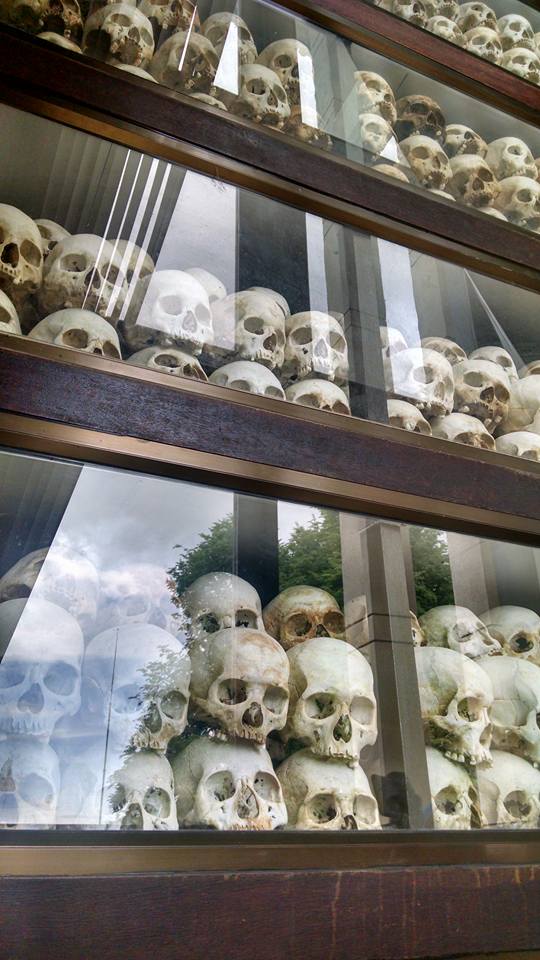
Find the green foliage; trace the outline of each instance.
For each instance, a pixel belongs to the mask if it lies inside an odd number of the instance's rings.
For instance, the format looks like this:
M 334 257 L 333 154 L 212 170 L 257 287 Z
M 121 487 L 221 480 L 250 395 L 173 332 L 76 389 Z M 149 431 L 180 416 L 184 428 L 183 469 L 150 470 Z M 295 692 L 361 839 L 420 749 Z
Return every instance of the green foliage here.
M 328 510 L 321 510 L 320 515 L 312 518 L 307 526 L 296 525 L 289 540 L 280 544 L 279 555 L 280 567 L 279 571 L 280 591 L 295 585 L 305 584 L 322 588 L 334 596 L 340 606 L 343 606 L 343 588 L 341 568 L 342 562 L 339 523 L 339 516 L 337 512 Z
M 416 594 L 418 616 L 435 606 L 454 603 L 450 565 L 446 540 L 440 533 L 433 529 L 420 527 L 409 527 Z
M 233 569 L 234 538 L 233 521 L 233 516 L 229 515 L 212 524 L 208 532 L 201 534 L 200 541 L 195 547 L 183 551 L 173 568 L 168 572 L 176 589 L 177 597 L 181 596 L 185 589 L 192 583 L 201 576 L 212 571 L 221 572 L 227 572 Z

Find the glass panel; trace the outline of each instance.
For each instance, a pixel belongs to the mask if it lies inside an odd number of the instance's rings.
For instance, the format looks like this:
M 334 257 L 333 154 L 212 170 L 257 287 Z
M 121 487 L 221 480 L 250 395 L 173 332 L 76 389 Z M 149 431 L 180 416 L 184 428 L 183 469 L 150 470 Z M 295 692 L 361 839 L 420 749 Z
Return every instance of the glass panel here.
M 0 824 L 7 829 L 189 830 L 348 830 L 538 826 L 540 807 L 540 730 L 540 627 L 539 550 L 351 514 L 262 498 L 134 473 L 5 452 L 0 455 L 3 508 L 0 521 Z
M 345 415 L 352 414 L 424 434 L 536 460 L 540 459 L 540 347 L 537 326 L 539 296 L 170 164 L 5 107 L 0 110 L 1 125 L 13 148 L 1 163 L 6 204 L 0 207 L 0 284 L 2 331 L 24 333 L 31 339 L 118 359 L 164 374 L 179 376 Z M 29 143 L 40 142 L 40 164 L 37 169 Z
M 540 222 L 540 190 L 534 158 L 540 156 L 540 132 L 535 128 L 362 47 L 338 37 L 268 2 L 245 0 L 240 4 L 205 2 L 195 6 L 191 0 L 170 0 L 166 3 L 144 0 L 134 9 L 118 11 L 116 4 L 94 0 L 84 23 L 76 0 L 60 4 L 60 26 L 56 7 L 38 5 L 33 22 L 21 20 L 29 5 L 1 5 L 9 20 L 64 44 L 82 43 L 83 53 L 158 83 L 251 122 L 266 124 L 285 134 L 377 169 L 381 173 L 431 191 L 433 196 L 465 204 L 526 229 L 538 230 Z M 51 34 L 51 16 L 62 37 Z M 517 70 L 520 55 L 510 50 Z M 395 0 L 405 10 L 415 6 Z

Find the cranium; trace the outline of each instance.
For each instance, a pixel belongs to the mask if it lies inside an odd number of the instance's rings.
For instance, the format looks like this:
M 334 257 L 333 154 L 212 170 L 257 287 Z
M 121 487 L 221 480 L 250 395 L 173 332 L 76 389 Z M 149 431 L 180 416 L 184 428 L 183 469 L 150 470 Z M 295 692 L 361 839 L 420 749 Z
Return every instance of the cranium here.
M 6 22 L 27 32 L 32 33 L 37 33 L 43 28 L 44 17 L 47 6 L 47 0 L 0 0 L 0 20 Z
M 482 666 L 455 650 L 429 647 L 414 647 L 422 715 L 427 743 L 441 750 L 448 759 L 473 765 L 490 761 L 490 751 L 491 731 L 489 711 L 493 701 L 493 692 L 490 680 L 483 667 L 484 663 L 490 664 L 499 658 L 487 657 Z
M 439 16 L 446 18 L 452 22 L 457 16 L 459 9 L 459 5 L 457 0 L 423 0 L 424 7 L 429 18 Z
M 514 47 L 518 47 L 533 50 L 535 49 L 534 38 L 534 33 L 530 23 L 525 17 L 517 14 L 508 14 L 497 20 L 497 27 L 504 52 L 505 51 Z
M 223 102 L 215 97 L 204 93 L 194 92 L 190 94 L 192 98 L 220 110 L 227 112 L 227 108 Z
M 175 347 L 195 355 L 200 354 L 204 346 L 213 342 L 212 315 L 207 293 L 202 285 L 191 275 L 179 270 L 158 270 L 138 283 L 128 311 L 121 324 L 122 336 L 131 350 L 136 351 L 148 346 Z
M 211 306 L 216 300 L 222 300 L 227 294 L 226 287 L 218 278 L 208 271 L 202 268 L 192 267 L 184 271 L 189 274 L 197 280 L 203 286 L 207 294 Z
M 83 31 L 83 20 L 78 0 L 46 0 L 42 18 L 42 29 L 46 32 L 52 32 L 71 41 L 79 42 Z
M 443 439 L 464 444 L 481 449 L 495 450 L 495 441 L 481 421 L 475 417 L 466 414 L 454 412 L 446 416 L 434 418 L 431 423 L 433 436 Z
M 120 345 L 117 333 L 111 323 L 89 310 L 69 308 L 51 314 L 39 322 L 30 332 L 29 338 L 72 348 L 86 352 L 116 359 L 121 359 Z
M 31 737 L 12 736 L 0 741 L 0 824 L 1 828 L 54 827 L 56 822 L 55 815 L 60 786 L 60 776 L 58 759 L 55 752 L 50 746 Z
M 310 51 L 306 45 L 295 39 L 284 39 L 275 41 L 265 48 L 258 58 L 257 62 L 270 69 L 278 76 L 286 93 L 291 106 L 300 104 L 304 92 L 302 88 L 306 81 L 306 74 L 310 83 L 313 76 L 313 64 Z
M 487 145 L 480 135 L 470 128 L 461 124 L 449 124 L 446 128 L 444 147 L 446 154 L 450 158 L 460 155 L 466 155 L 470 154 L 484 157 L 487 150 Z
M 458 830 L 469 829 L 473 826 L 478 826 L 478 798 L 469 776 L 462 766 L 449 760 L 432 747 L 426 746 L 426 757 L 432 804 L 433 821 L 435 829 L 447 829 Z
M 257 50 L 250 29 L 242 18 L 233 13 L 219 12 L 213 14 L 204 21 L 201 28 L 202 33 L 210 40 L 219 57 L 223 54 L 224 47 L 231 45 L 237 54 L 237 60 L 242 65 L 255 62 L 257 58 Z
M 477 0 L 473 2 L 468 2 L 460 5 L 457 18 L 457 22 L 461 29 L 465 32 L 475 28 L 484 26 L 495 31 L 497 26 L 497 18 L 495 12 L 487 5 Z
M 397 118 L 394 128 L 399 141 L 414 135 L 420 135 L 432 138 L 442 144 L 445 134 L 445 119 L 438 104 L 429 97 L 418 94 L 403 97 L 397 101 Z
M 384 358 L 388 358 L 390 355 L 401 351 L 407 349 L 407 343 L 401 332 L 397 328 L 379 326 L 382 354 Z
M 448 41 L 460 46 L 464 46 L 464 36 L 459 26 L 450 19 L 444 16 L 436 15 L 429 18 L 426 25 L 426 29 L 438 36 Z
M 44 261 L 45 261 L 50 253 L 58 242 L 70 236 L 69 232 L 61 226 L 53 221 L 45 219 L 39 219 L 35 221 L 41 237 L 41 243 Z
M 494 695 L 491 711 L 491 719 L 493 731 L 493 745 L 498 748 L 520 756 L 538 766 L 540 762 L 540 727 L 538 721 L 540 710 L 540 667 L 529 661 L 514 657 L 503 656 L 483 659 L 481 665 L 491 681 Z
M 362 749 L 374 743 L 377 737 L 377 711 L 373 688 L 373 677 L 370 665 L 364 655 L 344 641 L 329 637 L 315 637 L 293 646 L 287 653 L 290 663 L 290 701 L 287 725 L 283 733 L 284 740 L 297 740 L 309 747 L 310 751 L 318 756 L 338 758 L 349 765 L 357 765 Z
M 262 294 L 268 297 L 277 304 L 277 305 L 282 312 L 285 319 L 290 315 L 290 310 L 288 302 L 282 294 L 272 289 L 264 287 L 255 286 L 248 288 L 248 289 L 257 293 Z
M 294 105 L 291 109 L 290 115 L 284 126 L 283 131 L 287 135 L 292 136 L 301 141 L 312 145 L 327 151 L 333 149 L 333 143 L 331 138 L 328 133 L 324 130 L 324 123 L 318 114 L 312 117 L 312 123 L 308 123 L 304 122 L 303 114 L 301 105 Z
M 189 94 L 196 92 L 208 94 L 213 93 L 213 86 L 219 58 L 211 42 L 204 36 L 190 30 L 183 32 L 176 32 L 163 43 L 155 54 L 149 67 L 150 74 L 159 82 L 175 90 Z
M 110 829 L 131 830 L 176 830 L 178 826 L 176 813 L 172 769 L 165 757 L 147 749 L 122 758 L 121 765 L 111 774 L 106 786 L 106 798 L 102 820 Z
M 510 354 L 503 348 L 499 346 L 484 346 L 476 349 L 469 354 L 469 360 L 473 360 L 478 359 L 491 361 L 499 365 L 506 373 L 510 381 L 518 380 L 517 370 Z
M 478 790 L 482 814 L 485 825 L 489 827 L 522 828 L 538 828 L 540 813 L 540 772 L 524 759 L 495 749 L 492 753 L 492 766 L 486 769 L 478 770 L 477 775 Z
M 38 303 L 43 314 L 47 316 L 57 311 L 72 307 L 94 312 L 113 323 L 117 322 L 127 295 L 127 284 L 122 271 L 122 257 L 107 240 L 91 235 L 81 234 L 67 237 L 56 245 L 46 260 L 41 288 L 38 294 Z
M 351 411 L 348 399 L 344 391 L 334 383 L 318 379 L 308 379 L 293 384 L 286 389 L 286 398 L 292 402 L 298 404 L 345 415 L 350 415 Z
M 364 113 L 359 115 L 358 122 L 358 144 L 365 150 L 372 154 L 380 154 L 394 134 L 390 125 L 385 119 L 377 114 Z
M 113 63 L 112 65 L 116 67 L 116 68 L 145 80 L 155 83 L 158 82 L 146 71 L 139 67 L 129 64 Z
M 89 56 L 108 62 L 118 62 L 144 68 L 150 64 L 154 51 L 154 41 L 151 23 L 141 11 L 127 3 L 117 3 L 113 2 L 92 13 L 86 21 L 82 44 L 83 52 Z
M 482 207 L 481 210 L 482 214 L 491 216 L 492 217 L 503 221 L 508 222 L 507 218 L 502 212 L 498 210 L 493 207 Z
M 540 434 L 526 431 L 515 431 L 496 438 L 496 447 L 497 451 L 504 454 L 538 462 L 540 462 Z
M 533 374 L 512 384 L 509 406 L 507 414 L 499 429 L 499 434 L 506 434 L 526 430 L 540 435 L 540 374 Z
M 0 605 L 0 710 L 0 735 L 29 735 L 48 742 L 58 721 L 65 716 L 74 716 L 80 705 L 81 662 L 83 651 L 83 636 L 77 621 L 62 608 L 46 600 L 33 597 L 27 600 L 19 599 L 9 600 Z
M 464 36 L 466 49 L 478 56 L 491 62 L 496 64 L 500 64 L 503 56 L 502 46 L 498 34 L 495 30 L 485 26 L 477 26 L 465 32 Z
M 456 412 L 468 414 L 481 420 L 492 435 L 507 415 L 510 396 L 510 380 L 500 365 L 488 360 L 470 359 L 457 364 L 453 367 L 455 386 L 454 408 Z
M 534 51 L 520 47 L 515 47 L 507 51 L 502 55 L 501 66 L 513 73 L 530 82 L 537 85 L 540 83 L 540 56 Z
M 533 611 L 524 607 L 508 606 L 501 606 L 488 610 L 482 614 L 482 620 L 486 625 L 492 636 L 496 638 L 501 646 L 505 655 L 531 661 L 540 667 L 540 617 Z
M 121 273 L 126 276 L 128 283 L 135 282 L 148 276 L 153 272 L 155 268 L 154 261 L 146 251 L 137 246 L 134 242 L 122 239 L 111 240 L 111 242 L 116 251 L 120 253 L 122 260 Z
M 21 329 L 17 311 L 8 296 L 0 288 L 0 333 L 6 333 L 10 334 L 21 335 Z
M 451 365 L 439 352 L 419 348 L 408 348 L 384 359 L 385 382 L 388 393 L 397 399 L 403 399 L 412 403 L 426 416 L 442 416 L 451 411 L 454 393 L 454 380 Z
M 272 70 L 258 62 L 254 64 L 248 64 L 240 68 L 239 87 L 239 92 L 236 96 L 223 92 L 222 98 L 228 110 L 233 114 L 257 122 L 280 128 L 284 125 L 290 114 L 290 108 L 286 92 L 277 74 Z
M 214 330 L 214 352 L 218 355 L 244 360 L 256 361 L 272 369 L 283 365 L 285 341 L 285 320 L 281 308 L 267 293 L 250 290 L 245 290 L 227 296 L 213 304 L 212 311 Z
M 495 202 L 498 209 L 504 213 L 509 221 L 523 227 L 537 225 L 540 220 L 540 183 L 530 177 L 520 176 L 512 176 L 499 181 L 499 192 Z
M 419 621 L 429 646 L 448 648 L 473 659 L 501 652 L 501 644 L 489 631 L 484 622 L 468 609 L 464 607 L 451 605 L 446 605 L 433 608 L 422 615 Z
M 135 353 L 127 360 L 132 365 L 142 366 L 160 373 L 167 373 L 178 377 L 192 379 L 204 382 L 208 379 L 198 360 L 184 352 L 171 347 L 167 348 L 157 346 L 146 348 Z
M 61 47 L 61 48 L 69 50 L 78 54 L 82 54 L 82 51 L 79 45 L 73 41 L 65 37 L 50 31 L 45 31 L 38 34 L 38 38 L 45 40 L 48 42 Z
M 427 337 L 421 339 L 421 346 L 425 349 L 433 350 L 445 357 L 452 366 L 456 363 L 468 358 L 465 352 L 456 342 L 449 339 L 440 337 Z
M 264 631 L 261 604 L 257 591 L 246 581 L 231 573 L 213 572 L 200 577 L 186 589 L 181 598 L 181 602 L 186 616 L 190 624 L 190 638 L 202 646 L 212 633 L 233 627 L 245 627 L 257 631 Z
M 241 742 L 224 743 L 202 738 L 193 741 L 172 760 L 176 791 L 178 820 L 181 826 L 209 827 L 220 830 L 270 830 L 284 826 L 287 821 L 287 812 L 279 782 L 274 772 L 269 755 L 263 747 Z
M 344 639 L 345 627 L 343 615 L 334 597 L 320 588 L 306 585 L 290 587 L 284 590 L 265 607 L 263 614 L 265 628 L 270 635 L 280 642 L 284 649 L 288 650 L 298 644 L 316 637 L 332 637 Z
M 238 738 L 263 744 L 270 732 L 283 728 L 287 719 L 289 664 L 285 652 L 276 640 L 261 631 L 247 627 L 232 627 L 209 634 L 204 639 L 191 642 L 192 673 L 191 690 L 191 707 L 194 716 L 215 727 L 215 736 L 222 739 Z
M 360 765 L 350 767 L 336 759 L 315 757 L 309 750 L 303 749 L 294 754 L 280 765 L 277 771 L 287 809 L 289 828 L 304 830 L 363 830 L 380 828 L 379 811 L 367 778 Z
M 428 188 L 443 189 L 452 175 L 449 161 L 440 144 L 431 138 L 423 135 L 413 135 L 401 141 L 400 146 L 419 183 Z
M 535 375 L 540 375 L 540 360 L 534 360 L 519 369 L 519 378 L 524 378 L 528 376 Z
M 387 399 L 388 417 L 389 425 L 425 435 L 431 435 L 432 431 L 429 422 L 425 419 L 420 411 L 413 404 L 403 400 Z
M 515 137 L 502 137 L 490 143 L 484 159 L 498 180 L 502 180 L 507 177 L 518 176 L 523 176 L 535 179 L 537 172 L 533 156 L 528 146 L 521 140 Z
M 449 190 L 456 199 L 470 206 L 483 208 L 492 204 L 497 196 L 498 192 L 498 184 L 492 172 L 483 158 L 477 155 L 458 155 L 450 160 L 452 178 L 449 184 Z
M 396 102 L 392 89 L 385 79 L 376 73 L 366 71 L 357 71 L 354 75 L 358 110 L 360 114 L 366 113 L 379 115 L 393 127 L 397 117 Z
M 210 382 L 215 384 L 261 396 L 267 396 L 279 399 L 285 399 L 285 395 L 280 383 L 275 374 L 261 363 L 249 361 L 237 361 L 225 365 L 214 372 L 210 377 Z
M 7 294 L 18 311 L 30 295 L 36 292 L 42 281 L 43 261 L 40 232 L 34 221 L 16 207 L 0 203 L 0 290 Z
M 424 4 L 421 0 L 392 0 L 391 11 L 395 14 L 419 27 L 425 27 L 427 23 L 428 18 Z
M 187 30 L 194 21 L 196 14 L 196 5 L 190 0 L 171 0 L 171 2 L 164 2 L 164 0 L 140 0 L 137 7 L 148 19 L 152 27 L 156 41 L 163 40 L 163 35 Z
M 101 632 L 116 627 L 132 626 L 136 624 L 151 624 L 176 635 L 178 626 L 171 590 L 165 571 L 159 566 L 148 563 L 126 563 L 124 566 L 102 570 L 100 574 L 100 598 L 95 633 Z
M 330 315 L 319 311 L 308 311 L 289 316 L 287 323 L 287 339 L 285 349 L 285 358 L 282 371 L 284 379 L 293 382 L 302 379 L 311 379 L 314 375 L 334 381 L 339 385 L 347 382 L 349 373 L 347 344 L 343 330 L 337 319 Z

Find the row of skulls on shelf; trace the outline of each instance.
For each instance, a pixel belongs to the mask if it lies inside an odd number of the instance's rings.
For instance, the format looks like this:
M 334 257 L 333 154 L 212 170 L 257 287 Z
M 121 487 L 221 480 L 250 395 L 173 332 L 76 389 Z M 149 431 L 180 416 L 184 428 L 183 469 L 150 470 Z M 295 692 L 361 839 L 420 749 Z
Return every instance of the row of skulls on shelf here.
M 536 84 L 540 84 L 540 32 L 536 33 L 527 18 L 519 14 L 511 13 L 498 18 L 494 10 L 486 4 L 477 0 L 460 4 L 455 0 L 374 0 L 376 5 L 459 46 Z

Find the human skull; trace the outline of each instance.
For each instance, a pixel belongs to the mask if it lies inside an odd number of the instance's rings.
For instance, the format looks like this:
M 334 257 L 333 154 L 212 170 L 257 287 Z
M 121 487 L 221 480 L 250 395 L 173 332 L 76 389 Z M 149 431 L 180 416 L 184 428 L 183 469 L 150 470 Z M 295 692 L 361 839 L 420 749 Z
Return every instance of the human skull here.
M 506 434 L 497 438 L 496 443 L 496 447 L 497 451 L 504 454 L 538 462 L 540 462 L 540 434 L 527 431 L 518 431 Z
M 511 384 L 509 379 L 502 367 L 492 361 L 475 358 L 463 361 L 453 367 L 455 384 L 454 407 L 456 412 L 468 414 L 482 421 L 492 435 L 508 414 Z
M 256 590 L 246 581 L 231 573 L 213 572 L 200 577 L 184 591 L 181 601 L 186 616 L 190 623 L 190 638 L 201 645 L 209 635 L 218 631 L 233 627 L 248 627 L 254 630 L 264 631 L 261 603 Z
M 238 62 L 242 65 L 255 62 L 257 58 L 257 49 L 251 31 L 243 19 L 235 14 L 222 11 L 211 15 L 202 24 L 201 31 L 211 42 L 219 57 L 223 54 L 224 47 L 231 45 L 237 52 Z
M 214 331 L 214 354 L 241 360 L 256 361 L 271 369 L 282 366 L 284 357 L 285 337 L 285 319 L 281 308 L 267 293 L 251 290 L 245 290 L 227 296 L 212 304 L 212 312 Z
M 485 26 L 477 26 L 465 32 L 464 37 L 466 49 L 478 56 L 490 62 L 497 64 L 501 63 L 503 56 L 502 45 L 498 34 L 495 30 Z
M 467 205 L 479 208 L 490 206 L 494 201 L 498 192 L 498 184 L 492 172 L 485 161 L 480 155 L 457 155 L 450 160 L 452 178 L 449 184 L 449 189 L 454 197 Z
M 454 397 L 454 379 L 451 365 L 441 354 L 433 350 L 418 348 L 408 348 L 384 359 L 384 371 L 387 393 L 397 399 L 402 399 L 412 403 L 427 417 L 443 415 L 451 411 Z
M 78 54 L 82 54 L 82 51 L 79 45 L 73 41 L 63 36 L 54 33 L 50 31 L 45 31 L 38 34 L 37 37 L 65 49 L 69 50 Z
M 172 769 L 166 758 L 150 750 L 144 750 L 129 754 L 121 759 L 121 766 L 110 775 L 106 788 L 106 801 L 102 821 L 109 829 L 128 830 L 176 830 L 178 826 L 175 802 Z
M 13 736 L 0 741 L 0 827 L 21 829 L 33 827 L 51 828 L 55 826 L 55 816 L 60 787 L 60 776 L 58 759 L 55 752 L 50 746 L 31 737 Z
M 138 283 L 128 311 L 120 326 L 124 339 L 131 350 L 136 351 L 148 346 L 175 347 L 196 356 L 201 353 L 204 346 L 213 342 L 212 314 L 206 290 L 192 275 L 179 270 L 158 270 Z
M 408 431 L 430 436 L 432 432 L 430 424 L 423 416 L 419 409 L 409 402 L 401 400 L 387 399 L 388 417 L 388 421 L 391 426 L 398 427 Z
M 174 33 L 159 47 L 150 64 L 149 71 L 156 80 L 172 89 L 188 94 L 195 92 L 211 94 L 219 61 L 218 55 L 210 41 L 204 35 L 187 30 Z
M 540 667 L 529 661 L 514 657 L 504 656 L 482 659 L 481 665 L 492 683 L 494 698 L 491 710 L 491 719 L 493 731 L 493 746 L 529 760 L 536 768 L 540 763 L 540 727 L 538 719 L 540 712 Z
M 460 155 L 477 155 L 484 157 L 487 150 L 487 144 L 480 135 L 470 128 L 462 124 L 449 124 L 446 128 L 444 147 L 446 154 L 450 158 Z
M 0 288 L 0 333 L 21 335 L 21 329 L 17 311 L 8 296 Z
M 413 25 L 424 28 L 426 26 L 428 18 L 424 4 L 421 0 L 392 0 L 391 11 L 396 15 L 412 23 Z
M 423 0 L 424 7 L 429 18 L 440 16 L 448 19 L 452 22 L 457 16 L 459 9 L 459 5 L 457 0 Z
M 321 149 L 328 151 L 333 148 L 333 142 L 330 136 L 324 129 L 324 123 L 318 114 L 314 115 L 311 123 L 305 123 L 301 105 L 294 105 L 291 109 L 291 113 L 283 128 L 283 132 L 288 135 L 294 137 L 304 143 L 308 143 Z
M 42 281 L 43 259 L 39 229 L 33 220 L 17 208 L 6 204 L 0 204 L 0 290 L 7 294 L 18 311 L 28 297 L 36 292 Z
M 493 699 L 493 692 L 490 680 L 483 666 L 501 658 L 489 657 L 482 661 L 482 666 L 464 655 L 453 650 L 426 646 L 414 647 L 422 715 L 427 743 L 442 751 L 445 757 L 458 762 L 473 765 L 490 761 L 491 730 L 489 712 Z
M 347 343 L 342 327 L 335 317 L 319 311 L 306 311 L 290 316 L 287 322 L 287 339 L 285 347 L 285 357 L 282 371 L 284 379 L 290 382 L 315 377 L 325 378 L 335 382 L 339 385 L 347 383 L 349 372 Z
M 45 219 L 39 219 L 35 221 L 41 237 L 41 243 L 44 261 L 45 261 L 50 253 L 58 242 L 70 236 L 70 233 L 61 226 L 53 221 Z
M 254 286 L 247 289 L 266 296 L 276 303 L 279 308 L 282 312 L 285 319 L 290 315 L 290 310 L 289 305 L 285 297 L 275 290 L 264 287 Z
M 438 36 L 448 41 L 460 46 L 464 46 L 464 37 L 460 27 L 446 16 L 436 15 L 429 18 L 426 25 L 426 29 Z
M 39 322 L 28 335 L 30 339 L 36 340 L 76 349 L 85 352 L 115 359 L 121 359 L 121 351 L 118 335 L 111 323 L 89 310 L 72 308 L 67 308 L 51 314 Z
M 527 145 L 521 140 L 515 137 L 503 137 L 493 141 L 489 144 L 485 158 L 486 162 L 498 180 L 502 180 L 507 177 L 520 176 L 528 177 L 535 179 L 537 174 L 536 167 L 532 153 Z
M 286 389 L 286 398 L 291 402 L 302 405 L 345 415 L 351 414 L 348 398 L 344 391 L 334 383 L 318 379 L 307 379 L 293 384 Z
M 274 373 L 261 363 L 250 361 L 236 361 L 225 365 L 212 373 L 209 381 L 219 386 L 223 386 L 261 396 L 266 396 L 278 399 L 285 399 L 283 388 Z
M 515 47 L 507 51 L 502 55 L 501 66 L 528 81 L 536 85 L 540 84 L 540 56 L 534 51 L 520 47 Z
M 225 285 L 215 276 L 205 269 L 197 267 L 191 267 L 184 271 L 189 274 L 197 280 L 203 287 L 207 294 L 211 306 L 216 300 L 220 300 L 226 297 L 227 293 Z
M 532 374 L 512 384 L 509 404 L 507 414 L 499 429 L 499 434 L 506 434 L 518 431 L 528 431 L 533 433 L 540 434 L 540 374 Z
M 283 733 L 284 740 L 297 740 L 306 745 L 317 756 L 334 757 L 352 766 L 357 764 L 362 750 L 375 742 L 377 735 L 377 709 L 373 689 L 373 677 L 370 665 L 364 655 L 344 641 L 332 637 L 316 636 L 293 646 L 287 653 L 290 663 L 290 701 L 287 725 Z
M 270 635 L 280 642 L 284 649 L 288 650 L 298 644 L 316 637 L 333 637 L 344 640 L 345 628 L 343 615 L 334 597 L 320 588 L 306 585 L 288 587 L 269 603 L 262 612 L 265 628 Z
M 500 18 L 497 22 L 497 27 L 504 51 L 516 47 L 525 48 L 535 50 L 534 33 L 530 23 L 525 17 L 515 14 L 509 14 Z
M 535 375 L 540 375 L 540 360 L 534 360 L 519 369 L 519 378 L 524 378 L 528 376 Z
M 438 438 L 468 445 L 480 449 L 495 450 L 495 441 L 482 422 L 477 417 L 455 412 L 443 417 L 434 418 L 431 423 L 433 435 Z
M 83 679 L 85 694 L 92 699 L 97 724 L 107 731 L 108 742 L 117 756 L 130 749 L 150 749 L 165 753 L 170 740 L 184 732 L 187 721 L 191 667 L 190 658 L 178 639 L 159 627 L 145 623 L 135 623 L 104 631 L 93 638 L 87 646 L 83 664 Z
M 448 648 L 473 659 L 501 652 L 501 643 L 490 632 L 483 621 L 468 609 L 462 606 L 444 605 L 430 609 L 420 617 L 419 621 L 429 646 Z
M 290 107 L 285 89 L 276 73 L 258 62 L 254 64 L 248 64 L 240 68 L 239 85 L 239 93 L 235 95 L 223 91 L 222 98 L 228 110 L 233 114 L 256 122 L 266 124 L 281 129 L 290 115 Z
M 359 113 L 375 114 L 380 116 L 393 126 L 397 117 L 396 102 L 392 89 L 385 79 L 376 73 L 366 71 L 357 71 L 354 75 L 357 105 Z
M 540 667 L 540 617 L 533 611 L 524 607 L 510 606 L 500 606 L 486 611 L 482 615 L 482 620 L 486 625 L 492 636 L 497 639 L 505 655 L 531 661 Z
M 295 753 L 281 764 L 277 771 L 287 809 L 289 828 L 303 830 L 355 830 L 380 829 L 379 811 L 367 778 L 360 765 L 350 767 L 337 759 L 316 757 L 306 748 Z
M 270 830 L 284 826 L 287 822 L 287 812 L 279 782 L 274 772 L 270 758 L 264 747 L 244 742 L 226 743 L 200 738 L 192 742 L 172 760 L 176 791 L 178 820 L 181 826 L 196 827 L 209 827 L 220 830 Z
M 303 80 L 307 75 L 311 78 L 314 70 L 311 54 L 307 46 L 303 43 L 296 39 L 285 39 L 275 41 L 265 48 L 258 58 L 257 62 L 270 69 L 277 75 L 286 93 L 291 106 L 301 104 Z
M 517 370 L 510 354 L 503 348 L 499 346 L 484 346 L 473 350 L 469 355 L 469 360 L 480 359 L 496 363 L 504 370 L 511 382 L 518 380 Z
M 46 0 L 43 10 L 42 21 L 42 30 L 55 33 L 60 36 L 72 41 L 79 42 L 83 31 L 83 18 L 78 0 Z
M 417 94 L 403 97 L 397 101 L 397 119 L 394 128 L 399 141 L 414 135 L 420 135 L 429 137 L 442 143 L 445 135 L 445 119 L 439 106 L 432 98 Z
M 441 337 L 427 337 L 421 339 L 421 346 L 425 349 L 433 350 L 445 357 L 452 366 L 458 362 L 467 359 L 467 355 L 461 346 L 449 339 Z
M 81 48 L 86 55 L 111 63 L 118 62 L 135 66 L 145 69 L 150 63 L 154 52 L 154 41 L 151 23 L 141 11 L 127 3 L 117 3 L 113 2 L 92 13 L 86 21 Z
M 499 181 L 499 192 L 495 202 L 498 209 L 503 212 L 509 221 L 523 227 L 537 225 L 540 220 L 540 183 L 530 177 L 518 176 L 512 176 Z
M 196 13 L 196 7 L 192 0 L 140 0 L 137 7 L 148 19 L 153 29 L 155 40 L 162 39 L 162 35 L 187 30 L 194 21 Z
M 263 744 L 270 732 L 283 728 L 287 717 L 289 666 L 286 654 L 278 642 L 264 632 L 248 627 L 232 627 L 207 635 L 204 639 L 191 643 L 192 672 L 191 691 L 191 708 L 194 716 L 216 727 L 214 735 L 222 739 L 239 738 Z
M 70 236 L 59 242 L 47 257 L 43 274 L 43 282 L 38 295 L 38 304 L 43 314 L 47 316 L 65 308 L 77 308 L 96 313 L 115 324 L 124 305 L 128 288 L 122 269 L 122 257 L 107 240 L 93 235 L 79 234 Z
M 0 20 L 16 27 L 30 33 L 37 33 L 42 29 L 44 20 L 45 11 L 47 7 L 47 0 L 0 0 Z
M 0 735 L 29 735 L 48 742 L 57 722 L 64 716 L 74 716 L 80 705 L 81 664 L 83 651 L 83 636 L 77 621 L 62 608 L 46 600 L 33 597 L 27 600 L 19 599 L 8 600 L 0 605 L 0 665 Z
M 358 122 L 358 143 L 361 148 L 372 154 L 380 154 L 394 135 L 390 124 L 382 117 L 376 114 L 365 113 L 359 115 Z
M 208 379 L 198 360 L 185 352 L 169 347 L 154 346 L 140 350 L 128 358 L 128 363 L 138 366 L 142 366 L 160 373 L 167 373 L 178 377 L 192 379 L 204 382 Z
M 128 64 L 114 63 L 112 65 L 119 69 L 132 75 L 151 82 L 156 83 L 157 81 L 147 71 L 135 66 Z
M 148 563 L 134 563 L 119 567 L 102 570 L 100 577 L 100 598 L 95 633 L 101 632 L 116 627 L 131 626 L 135 624 L 152 624 L 174 634 L 178 631 L 172 594 L 172 586 L 168 583 L 165 571 L 159 566 Z
M 424 187 L 438 189 L 443 189 L 452 175 L 449 160 L 439 143 L 429 137 L 421 135 L 413 135 L 401 141 L 400 146 L 419 183 Z
M 408 345 L 404 337 L 397 328 L 379 326 L 382 354 L 384 358 L 388 358 L 390 355 L 406 349 Z
M 472 28 L 485 27 L 495 31 L 497 26 L 497 18 L 495 12 L 487 5 L 477 0 L 471 1 L 460 5 L 457 18 L 457 23 L 464 32 L 471 30 Z
M 478 791 L 483 818 L 486 826 L 490 827 L 521 828 L 535 828 L 539 827 L 540 809 L 540 772 L 523 758 L 498 750 L 492 750 L 492 766 L 486 769 L 478 770 L 477 775 Z
M 433 823 L 435 829 L 464 830 L 478 825 L 478 798 L 468 774 L 462 766 L 449 760 L 432 747 L 426 746 L 426 757 L 432 805 Z

